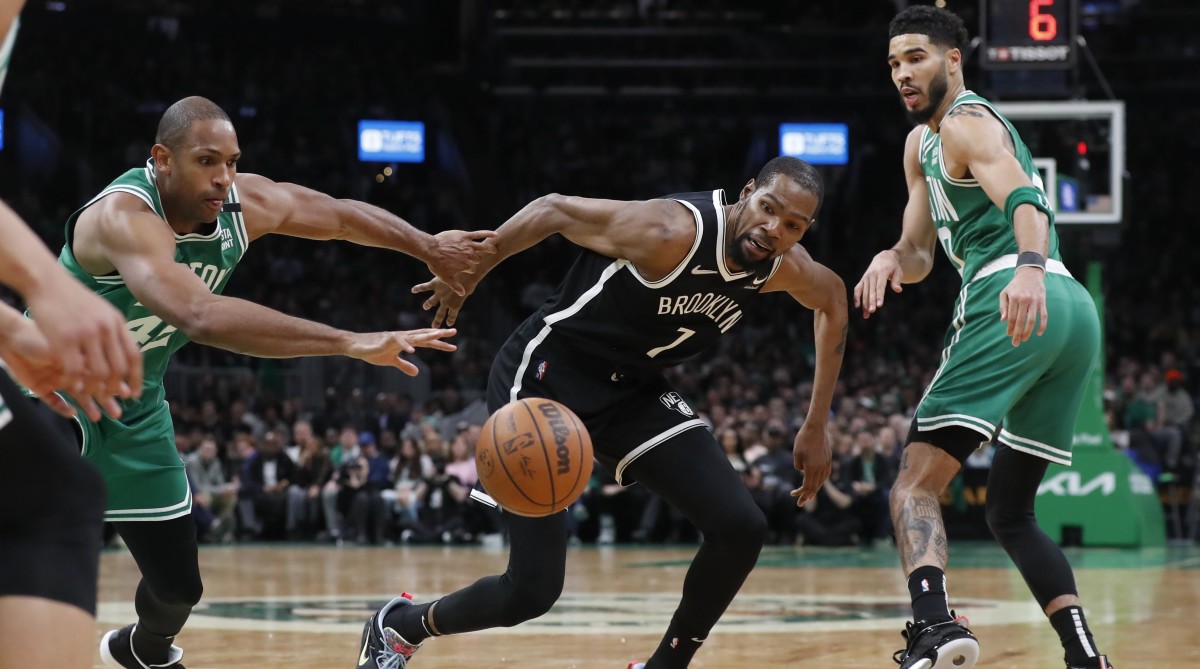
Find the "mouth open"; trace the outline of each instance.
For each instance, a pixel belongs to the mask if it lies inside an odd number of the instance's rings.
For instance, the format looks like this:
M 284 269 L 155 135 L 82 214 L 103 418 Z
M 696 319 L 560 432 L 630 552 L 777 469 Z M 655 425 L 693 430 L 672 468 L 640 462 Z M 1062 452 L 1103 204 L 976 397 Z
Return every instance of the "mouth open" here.
M 747 237 L 745 241 L 745 246 L 748 256 L 756 261 L 760 261 L 770 257 L 774 253 L 772 249 L 751 237 Z
M 219 211 L 222 207 L 223 199 L 205 199 L 204 202 L 206 206 L 214 210 Z
M 905 87 L 900 90 L 901 95 L 906 105 L 911 108 L 917 104 L 920 94 L 916 89 Z

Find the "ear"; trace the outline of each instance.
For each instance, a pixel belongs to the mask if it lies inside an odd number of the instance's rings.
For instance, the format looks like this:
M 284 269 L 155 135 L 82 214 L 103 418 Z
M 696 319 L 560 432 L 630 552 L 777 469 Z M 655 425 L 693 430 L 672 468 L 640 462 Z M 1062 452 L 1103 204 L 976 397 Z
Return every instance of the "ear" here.
M 962 51 L 956 47 L 947 51 L 945 57 L 948 63 L 948 74 L 958 74 L 962 69 Z
M 755 181 L 752 177 L 746 184 L 741 191 L 739 195 L 739 200 L 743 201 L 747 199 L 751 193 L 755 190 Z
M 154 144 L 151 150 L 151 153 L 155 163 L 156 168 L 160 171 L 165 173 L 169 173 L 171 168 L 171 163 L 173 156 L 171 150 L 163 144 Z

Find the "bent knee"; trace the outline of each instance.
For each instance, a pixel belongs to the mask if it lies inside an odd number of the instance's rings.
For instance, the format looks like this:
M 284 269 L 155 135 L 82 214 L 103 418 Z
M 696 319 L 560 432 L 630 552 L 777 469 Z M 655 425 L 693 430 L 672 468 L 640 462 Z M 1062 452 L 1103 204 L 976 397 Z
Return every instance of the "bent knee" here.
M 535 582 L 515 583 L 507 594 L 507 600 L 503 608 L 502 626 L 510 627 L 541 616 L 548 612 L 561 595 L 563 584 L 561 579 L 556 582 L 546 579 L 540 579 Z

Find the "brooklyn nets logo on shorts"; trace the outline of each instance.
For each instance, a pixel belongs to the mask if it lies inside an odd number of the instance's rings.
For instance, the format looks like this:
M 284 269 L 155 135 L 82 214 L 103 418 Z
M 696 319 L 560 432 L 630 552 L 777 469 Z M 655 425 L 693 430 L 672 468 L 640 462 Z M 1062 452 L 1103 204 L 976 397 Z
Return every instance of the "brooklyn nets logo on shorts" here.
M 686 403 L 678 393 L 673 391 L 665 393 L 660 396 L 660 400 L 666 408 L 675 410 L 687 417 L 694 417 L 695 413 Z

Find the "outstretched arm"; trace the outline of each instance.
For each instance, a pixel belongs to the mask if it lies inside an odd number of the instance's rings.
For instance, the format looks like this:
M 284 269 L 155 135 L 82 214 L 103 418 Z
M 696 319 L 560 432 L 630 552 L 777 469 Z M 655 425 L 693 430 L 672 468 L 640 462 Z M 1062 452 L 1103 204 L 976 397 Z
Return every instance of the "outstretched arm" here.
M 812 259 L 804 248 L 797 245 L 786 254 L 779 269 L 764 286 L 763 291 L 786 291 L 797 301 L 814 311 L 814 329 L 816 361 L 813 378 L 813 387 L 808 414 L 794 444 L 794 458 L 796 469 L 805 472 L 803 485 L 792 493 L 800 505 L 815 496 L 831 471 L 831 450 L 826 438 L 826 430 L 833 397 L 844 354 L 848 327 L 848 309 L 845 283 L 834 272 Z
M 413 287 L 413 293 L 432 291 L 433 295 L 423 305 L 426 310 L 436 307 L 433 326 L 437 327 L 444 322 L 452 326 L 464 301 L 486 274 L 505 259 L 533 246 L 554 233 L 561 234 L 572 242 L 605 256 L 629 260 L 645 275 L 663 275 L 679 261 L 672 249 L 679 243 L 681 227 L 669 223 L 678 216 L 693 216 L 675 201 L 661 199 L 638 201 L 617 201 L 550 194 L 541 197 L 528 204 L 497 229 L 495 241 L 497 252 L 482 259 L 474 274 L 455 277 L 466 287 L 466 294 L 452 295 L 440 278 Z
M 948 166 L 965 166 L 999 210 L 1005 211 L 1009 195 L 1021 188 L 1033 188 L 1034 184 L 1015 157 L 1012 140 L 1006 126 L 990 113 L 971 106 L 961 106 L 946 119 L 941 126 L 943 154 Z M 1018 267 L 1011 282 L 1002 293 L 1000 300 L 1001 319 L 1008 323 L 1007 333 L 1015 347 L 1029 339 L 1039 321 L 1038 336 L 1044 333 L 1048 318 L 1044 281 L 1044 269 L 1032 266 Z M 1033 205 L 1028 203 L 1017 206 L 1011 218 L 1019 252 L 1033 252 L 1039 254 L 1044 262 L 1049 250 L 1049 216 Z
M 933 265 L 936 242 L 936 236 L 928 201 L 928 192 L 919 157 L 921 126 L 909 133 L 906 143 L 904 159 L 905 172 L 909 195 L 903 215 L 902 237 L 893 247 L 877 254 L 854 290 L 855 308 L 862 308 L 864 319 L 883 306 L 886 291 L 889 286 L 894 293 L 902 292 L 902 283 L 918 283 L 927 276 Z
M 244 208 L 248 235 L 252 240 L 269 233 L 274 233 L 316 240 L 338 239 L 362 245 L 399 251 L 426 263 L 431 272 L 461 289 L 453 278 L 458 272 L 471 272 L 482 257 L 495 252 L 495 247 L 489 240 L 495 233 L 485 230 L 467 232 L 452 230 L 433 235 L 420 231 L 403 219 L 379 207 L 353 200 L 337 199 L 299 185 L 275 182 L 258 175 L 240 174 L 237 181 Z
M 420 330 L 408 332 L 353 333 L 291 316 L 245 300 L 213 294 L 190 268 L 174 261 L 175 242 L 170 230 L 135 197 L 114 193 L 84 212 L 98 228 L 98 239 L 104 256 L 119 272 L 131 292 L 149 311 L 197 342 L 256 357 L 283 358 L 309 356 L 344 355 L 380 365 L 394 366 L 411 375 L 418 373 L 415 365 L 398 357 L 401 352 L 412 352 L 417 346 L 454 350 L 454 346 L 440 339 L 454 334 L 453 330 Z

